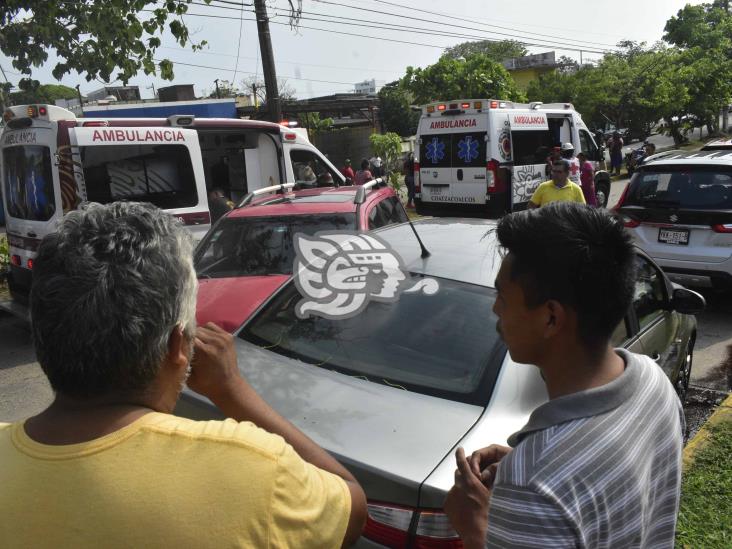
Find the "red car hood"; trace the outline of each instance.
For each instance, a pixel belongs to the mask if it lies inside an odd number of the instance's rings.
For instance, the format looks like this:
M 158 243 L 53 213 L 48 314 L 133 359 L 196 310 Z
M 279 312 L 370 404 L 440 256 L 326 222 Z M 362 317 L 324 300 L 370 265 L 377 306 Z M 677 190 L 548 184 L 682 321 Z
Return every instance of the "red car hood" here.
M 269 275 L 267 276 L 251 276 L 228 278 L 199 279 L 196 319 L 200 326 L 208 322 L 213 322 L 229 332 L 233 332 L 270 296 L 283 284 L 290 279 L 290 275 Z

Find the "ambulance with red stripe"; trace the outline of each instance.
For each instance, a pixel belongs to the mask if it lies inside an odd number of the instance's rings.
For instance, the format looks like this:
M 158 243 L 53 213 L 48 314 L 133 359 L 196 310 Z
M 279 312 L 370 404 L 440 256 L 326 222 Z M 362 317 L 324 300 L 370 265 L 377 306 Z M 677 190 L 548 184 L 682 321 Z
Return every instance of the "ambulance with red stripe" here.
M 433 214 L 447 210 L 496 217 L 510 211 L 524 209 L 539 184 L 549 178 L 545 168 L 552 149 L 566 143 L 573 143 L 576 153 L 584 152 L 596 168 L 595 183 L 599 205 L 606 206 L 610 182 L 608 172 L 598 169 L 604 160 L 604 152 L 595 142 L 588 128 L 570 103 L 552 104 L 535 103 L 522 104 L 492 99 L 465 99 L 431 103 L 423 106 L 417 133 L 417 153 L 415 157 L 415 177 L 416 205 L 418 213 Z
M 9 285 L 13 299 L 25 303 L 30 289 L 33 260 L 41 239 L 50 232 L 60 217 L 86 201 L 104 203 L 122 200 L 150 202 L 176 216 L 200 239 L 212 225 L 206 197 L 210 189 L 219 188 L 235 202 L 253 190 L 285 182 L 299 182 L 305 172 L 318 180 L 302 181 L 304 185 L 317 186 L 322 181 L 331 185 L 345 182 L 345 178 L 308 140 L 304 130 L 263 121 L 197 118 L 189 115 L 175 115 L 166 119 L 78 118 L 71 111 L 52 105 L 10 106 L 3 114 L 5 126 L 0 136 L 0 183 L 11 259 Z

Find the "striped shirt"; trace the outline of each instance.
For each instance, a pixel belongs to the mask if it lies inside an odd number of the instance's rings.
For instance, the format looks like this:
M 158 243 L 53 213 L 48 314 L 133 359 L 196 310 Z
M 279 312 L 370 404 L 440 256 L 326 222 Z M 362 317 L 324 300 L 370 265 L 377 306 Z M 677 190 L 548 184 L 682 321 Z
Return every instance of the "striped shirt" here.
M 524 428 L 508 439 L 514 449 L 500 461 L 491 498 L 486 547 L 539 548 L 579 547 L 584 548 L 673 547 L 680 492 L 683 411 L 679 400 L 664 372 L 648 357 L 617 350 L 626 363 L 626 369 L 620 377 L 603 386 L 553 399 L 535 410 Z

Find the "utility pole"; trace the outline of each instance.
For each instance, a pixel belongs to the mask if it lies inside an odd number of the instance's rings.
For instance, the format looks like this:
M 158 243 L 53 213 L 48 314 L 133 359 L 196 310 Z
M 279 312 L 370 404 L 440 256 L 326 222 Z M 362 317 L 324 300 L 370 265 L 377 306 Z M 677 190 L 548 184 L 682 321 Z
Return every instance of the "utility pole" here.
M 255 81 L 252 85 L 253 99 L 254 107 L 258 109 L 258 102 L 257 89 L 257 85 Z
M 84 116 L 83 105 L 83 101 L 82 96 L 80 90 L 80 85 L 78 84 L 74 87 L 76 88 L 79 101 L 80 111 L 82 116 Z
M 214 81 L 216 88 L 216 94 L 217 98 L 220 98 L 220 94 L 219 85 L 218 86 L 219 79 L 215 79 Z
M 277 83 L 274 59 L 269 28 L 269 22 L 266 9 L 265 0 L 254 0 L 255 11 L 259 38 L 262 62 L 266 91 L 267 105 L 270 120 L 276 123 L 280 122 L 282 115 Z

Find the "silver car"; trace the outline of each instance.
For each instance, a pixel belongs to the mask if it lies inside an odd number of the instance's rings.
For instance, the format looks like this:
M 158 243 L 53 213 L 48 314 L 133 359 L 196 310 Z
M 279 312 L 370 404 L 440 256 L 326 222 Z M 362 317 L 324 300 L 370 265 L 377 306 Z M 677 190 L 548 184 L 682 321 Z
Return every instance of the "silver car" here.
M 442 510 L 445 495 L 453 484 L 454 452 L 459 444 L 469 452 L 492 443 L 505 444 L 508 436 L 522 427 L 533 410 L 548 399 L 545 386 L 535 366 L 513 363 L 495 329 L 496 318 L 492 311 L 495 292 L 493 285 L 501 260 L 495 233 L 495 220 L 424 219 L 414 224 L 431 255 L 425 259 L 409 224 L 394 225 L 373 233 L 401 256 L 407 281 L 413 284 L 428 277 L 439 282 L 439 290 L 431 296 L 420 292 L 402 293 L 397 302 L 371 302 L 360 314 L 346 319 L 298 318 L 295 310 L 301 296 L 295 283 L 285 284 L 237 333 L 236 344 L 241 372 L 268 403 L 338 459 L 360 480 L 369 500 L 369 520 L 358 547 L 463 547 Z M 693 317 L 673 311 L 674 307 L 690 311 L 704 305 L 699 295 L 673 286 L 647 257 L 640 255 L 642 274 L 636 289 L 637 317 L 632 309 L 613 335 L 616 343 L 637 352 L 653 354 L 683 390 L 688 382 L 696 323 Z M 186 390 L 175 413 L 196 419 L 221 418 L 220 412 L 205 398 Z

